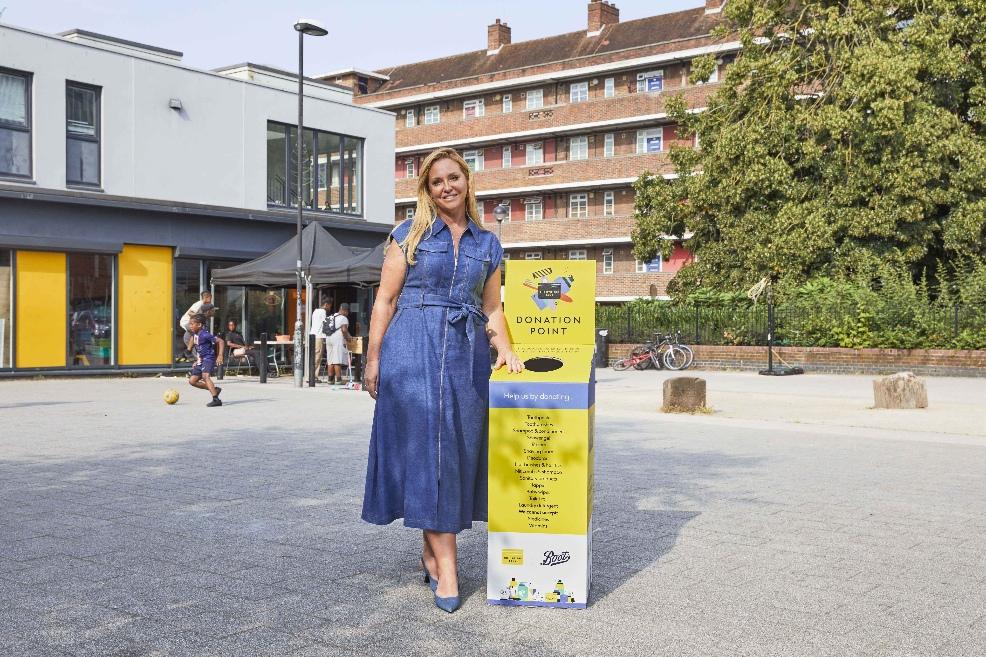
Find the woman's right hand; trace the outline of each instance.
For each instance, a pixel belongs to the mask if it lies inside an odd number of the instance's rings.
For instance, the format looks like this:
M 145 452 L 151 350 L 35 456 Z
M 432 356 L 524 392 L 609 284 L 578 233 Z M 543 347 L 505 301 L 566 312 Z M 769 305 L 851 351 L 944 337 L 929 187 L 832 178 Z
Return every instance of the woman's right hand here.
M 363 380 L 365 389 L 374 400 L 377 399 L 379 376 L 379 362 L 375 360 L 367 363 L 365 368 Z

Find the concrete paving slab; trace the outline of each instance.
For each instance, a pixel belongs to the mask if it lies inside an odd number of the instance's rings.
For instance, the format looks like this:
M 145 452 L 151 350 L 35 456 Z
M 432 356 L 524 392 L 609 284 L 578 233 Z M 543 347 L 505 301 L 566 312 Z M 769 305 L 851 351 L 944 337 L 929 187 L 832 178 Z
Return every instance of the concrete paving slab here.
M 375 527 L 358 520 L 372 402 L 366 394 L 232 379 L 224 385 L 228 406 L 208 410 L 201 395 L 189 388 L 175 407 L 163 404 L 160 392 L 183 382 L 161 379 L 3 381 L 3 433 L 0 446 L 0 655 L 301 655 L 642 655 L 975 655 L 986 640 L 986 614 L 979 597 L 986 580 L 986 523 L 979 508 L 986 494 L 986 411 L 981 403 L 986 380 L 928 379 L 931 407 L 925 411 L 871 411 L 871 377 L 809 375 L 788 381 L 740 373 L 697 373 L 707 379 L 712 415 L 670 416 L 657 413 L 664 373 L 601 371 L 597 395 L 597 451 L 592 594 L 585 611 L 499 608 L 485 605 L 485 525 L 459 536 L 465 605 L 453 616 L 437 610 L 417 571 L 421 534 L 399 526 Z M 36 411 L 37 399 L 79 402 Z

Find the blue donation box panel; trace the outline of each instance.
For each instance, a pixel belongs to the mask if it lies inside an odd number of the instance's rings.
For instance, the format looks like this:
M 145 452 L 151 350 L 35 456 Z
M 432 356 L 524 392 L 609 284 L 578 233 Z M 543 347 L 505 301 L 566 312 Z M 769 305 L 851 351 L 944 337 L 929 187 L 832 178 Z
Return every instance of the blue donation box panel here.
M 489 441 L 489 527 L 487 596 L 489 604 L 585 608 L 589 592 L 593 469 L 595 261 L 511 261 L 506 265 L 505 314 L 515 352 L 525 362 L 525 372 L 510 375 L 505 368 L 493 373 L 490 386 Z

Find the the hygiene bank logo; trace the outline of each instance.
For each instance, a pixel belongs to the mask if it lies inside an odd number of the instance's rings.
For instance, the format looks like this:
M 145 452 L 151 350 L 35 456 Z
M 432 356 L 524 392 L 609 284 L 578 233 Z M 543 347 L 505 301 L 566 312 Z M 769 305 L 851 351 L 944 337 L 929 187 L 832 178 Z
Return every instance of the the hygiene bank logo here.
M 556 312 L 560 304 L 572 303 L 574 299 L 572 292 L 575 280 L 573 275 L 557 275 L 550 266 L 545 268 L 534 271 L 529 278 L 524 281 L 524 286 L 535 291 L 530 297 L 538 310 Z

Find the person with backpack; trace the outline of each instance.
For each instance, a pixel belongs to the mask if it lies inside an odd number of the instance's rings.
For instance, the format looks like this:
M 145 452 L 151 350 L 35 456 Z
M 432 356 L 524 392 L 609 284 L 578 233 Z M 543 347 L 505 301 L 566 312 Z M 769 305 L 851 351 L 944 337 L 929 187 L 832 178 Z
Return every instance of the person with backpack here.
M 310 333 L 314 340 L 315 357 L 314 360 L 314 375 L 317 380 L 322 360 L 325 350 L 325 343 L 326 335 L 324 331 L 328 314 L 332 307 L 332 302 L 327 300 L 322 303 L 321 307 L 315 309 L 312 314 L 310 329 Z
M 349 320 L 348 322 L 349 306 L 346 302 L 339 305 L 338 313 L 327 318 L 325 332 L 326 336 L 328 375 L 330 384 L 342 384 L 342 368 L 349 365 L 349 352 L 345 343 L 350 337 L 348 332 Z

